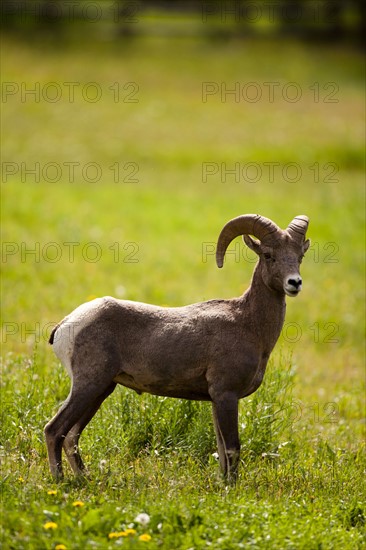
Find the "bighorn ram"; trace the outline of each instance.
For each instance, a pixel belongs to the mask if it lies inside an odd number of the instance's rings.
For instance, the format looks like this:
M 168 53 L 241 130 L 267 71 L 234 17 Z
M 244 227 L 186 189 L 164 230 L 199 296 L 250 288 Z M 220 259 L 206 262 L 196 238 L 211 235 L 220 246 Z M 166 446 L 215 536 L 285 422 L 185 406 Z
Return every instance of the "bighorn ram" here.
M 66 368 L 72 380 L 72 386 L 68 398 L 55 416 L 44 428 L 51 472 L 57 478 L 62 477 L 62 446 L 74 473 L 82 473 L 84 467 L 78 448 L 79 437 L 106 398 L 111 394 L 117 384 L 121 384 L 139 393 L 146 392 L 156 395 L 212 402 L 220 465 L 225 476 L 232 482 L 236 477 L 240 448 L 238 429 L 238 400 L 253 393 L 261 384 L 269 356 L 281 332 L 285 315 L 285 296 L 297 296 L 303 283 L 299 273 L 299 265 L 311 242 L 305 239 L 309 219 L 305 216 L 296 216 L 284 231 L 270 220 L 259 215 L 247 214 L 233 219 L 224 226 L 218 240 L 216 254 L 217 265 L 221 268 L 228 245 L 235 237 L 242 235 L 245 242 L 259 257 L 249 289 L 240 297 L 228 300 L 212 300 L 182 307 L 168 308 L 106 297 L 93 300 L 80 306 L 58 324 L 51 334 L 50 341 L 56 354 Z

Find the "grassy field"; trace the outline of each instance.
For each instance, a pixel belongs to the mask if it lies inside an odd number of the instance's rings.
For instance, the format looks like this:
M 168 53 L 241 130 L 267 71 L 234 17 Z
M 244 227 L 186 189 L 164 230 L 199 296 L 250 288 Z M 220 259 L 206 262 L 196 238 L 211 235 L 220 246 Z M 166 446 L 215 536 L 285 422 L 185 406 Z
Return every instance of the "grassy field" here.
M 48 44 L 26 44 L 7 38 L 2 41 L 8 52 L 3 61 L 2 232 L 3 279 L 2 284 L 2 548 L 7 549 L 157 548 L 172 549 L 306 549 L 361 548 L 365 546 L 364 361 L 364 292 L 363 59 L 359 53 L 283 43 L 211 43 L 188 40 L 143 39 L 119 46 L 111 43 L 56 49 Z M 212 298 L 238 296 L 248 287 L 255 260 L 238 241 L 232 245 L 223 271 L 216 268 L 212 248 L 224 223 L 236 215 L 253 212 L 268 216 L 284 228 L 297 213 L 309 215 L 312 245 L 302 265 L 304 288 L 298 299 L 288 301 L 285 325 L 261 389 L 240 404 L 242 463 L 237 487 L 226 487 L 219 474 L 209 405 L 137 395 L 118 387 L 83 434 L 81 448 L 91 479 L 75 480 L 68 469 L 65 481 L 56 485 L 49 475 L 42 428 L 68 394 L 69 379 L 46 342 L 52 326 L 77 305 L 96 296 L 108 295 L 166 305 L 181 305 Z M 149 523 L 141 522 L 140 513 L 149 514 Z

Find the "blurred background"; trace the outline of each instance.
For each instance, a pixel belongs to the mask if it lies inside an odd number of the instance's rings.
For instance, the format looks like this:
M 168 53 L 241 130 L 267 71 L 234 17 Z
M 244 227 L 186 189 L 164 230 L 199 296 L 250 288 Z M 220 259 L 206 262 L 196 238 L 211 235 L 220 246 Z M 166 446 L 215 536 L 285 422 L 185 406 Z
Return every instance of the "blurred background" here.
M 143 511 L 155 514 L 154 524 L 176 525 L 164 547 L 202 547 L 199 543 L 228 548 L 244 546 L 281 548 L 361 547 L 365 520 L 361 480 L 364 434 L 364 289 L 365 119 L 364 68 L 365 3 L 360 0 L 260 0 L 181 2 L 74 0 L 32 1 L 2 0 L 1 47 L 2 293 L 3 452 L 6 462 L 9 547 L 14 548 L 89 547 L 106 548 L 108 529 L 117 530 L 127 506 L 130 518 Z M 261 390 L 241 403 L 241 434 L 245 456 L 257 459 L 244 469 L 240 492 L 224 493 L 213 482 L 217 468 L 202 469 L 215 448 L 209 408 L 177 400 L 161 400 L 120 389 L 106 403 L 82 442 L 96 485 L 66 485 L 66 492 L 85 502 L 91 531 L 59 491 L 60 504 L 52 504 L 42 428 L 68 394 L 69 380 L 47 342 L 52 327 L 79 304 L 102 295 L 172 306 L 241 295 L 249 285 L 256 259 L 239 238 L 230 245 L 222 271 L 215 266 L 215 242 L 226 221 L 244 213 L 260 213 L 285 228 L 296 215 L 305 214 L 310 217 L 309 235 L 312 244 L 302 263 L 303 290 L 297 299 L 288 299 L 285 323 Z M 276 432 L 277 411 L 287 414 L 289 430 Z M 175 508 L 184 516 L 193 505 L 202 514 L 183 524 Z M 61 525 L 54 535 L 41 526 L 52 517 Z M 199 457 L 194 475 L 185 450 Z M 248 533 L 256 525 L 260 546 Z M 111 468 L 101 471 L 106 457 Z M 199 538 L 188 538 L 197 527 Z M 187 523 L 187 539 L 181 532 Z
M 4 548 L 105 548 L 120 543 L 108 539 L 142 512 L 151 514 L 150 548 L 331 548 L 361 548 L 364 539 L 365 513 L 363 488 L 365 425 L 364 349 L 365 222 L 365 2 L 360 0 L 118 1 L 87 0 L 1 1 L 1 119 L 2 354 L 1 445 L 6 516 Z M 219 480 L 210 408 L 201 403 L 136 395 L 121 387 L 103 406 L 90 430 L 83 434 L 82 449 L 92 477 L 82 482 L 69 478 L 56 490 L 49 479 L 43 428 L 69 392 L 69 379 L 47 342 L 52 327 L 79 304 L 102 295 L 171 306 L 240 295 L 248 288 L 256 260 L 239 237 L 229 246 L 223 270 L 215 266 L 215 243 L 226 221 L 244 213 L 260 213 L 285 228 L 297 214 L 309 215 L 311 246 L 302 263 L 303 289 L 297 299 L 288 299 L 285 324 L 270 361 L 263 386 L 240 405 L 240 423 L 243 463 L 238 490 L 228 491 Z
M 285 228 L 296 214 L 307 214 L 311 219 L 309 234 L 313 244 L 303 264 L 304 289 L 300 298 L 290 302 L 281 344 L 292 349 L 310 387 L 314 380 L 328 378 L 322 366 L 332 364 L 332 385 L 345 374 L 358 378 L 362 355 L 363 314 L 364 134 L 364 54 L 365 4 L 357 0 L 155 2 L 151 1 L 11 1 L 2 1 L 2 70 L 3 290 L 3 350 L 29 354 L 35 347 L 48 355 L 47 338 L 53 324 L 82 302 L 101 294 L 173 306 L 218 297 L 239 296 L 247 287 L 256 260 L 239 241 L 232 244 L 224 270 L 216 270 L 214 248 L 218 233 L 229 218 L 245 213 L 261 213 Z
M 360 0 L 216 0 L 191 1 L 173 0 L 168 1 L 146 0 L 121 0 L 93 2 L 86 0 L 4 0 L 2 7 L 3 18 L 2 25 L 6 29 L 33 37 L 35 34 L 52 35 L 55 40 L 64 40 L 76 32 L 84 32 L 85 25 L 89 25 L 88 31 L 95 39 L 112 40 L 151 35 L 195 36 L 215 40 L 228 40 L 234 37 L 294 37 L 298 39 L 322 42 L 364 44 L 366 18 L 364 2 Z

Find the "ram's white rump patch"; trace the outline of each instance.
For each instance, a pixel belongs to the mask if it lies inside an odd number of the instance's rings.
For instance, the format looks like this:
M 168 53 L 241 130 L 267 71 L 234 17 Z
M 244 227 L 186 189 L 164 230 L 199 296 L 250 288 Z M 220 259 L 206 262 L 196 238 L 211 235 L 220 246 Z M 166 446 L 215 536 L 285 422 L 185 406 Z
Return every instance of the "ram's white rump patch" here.
M 62 321 L 54 334 L 53 349 L 56 355 L 66 369 L 70 377 L 72 378 L 72 372 L 71 363 L 72 355 L 76 338 L 80 331 L 92 322 L 105 298 L 98 298 L 85 303 L 79 306 L 66 317 Z

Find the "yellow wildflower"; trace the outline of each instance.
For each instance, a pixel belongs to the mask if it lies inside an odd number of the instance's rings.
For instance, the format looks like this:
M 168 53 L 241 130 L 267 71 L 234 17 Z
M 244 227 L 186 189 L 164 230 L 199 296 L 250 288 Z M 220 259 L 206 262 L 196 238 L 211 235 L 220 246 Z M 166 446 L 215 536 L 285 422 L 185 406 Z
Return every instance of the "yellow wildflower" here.
M 67 547 L 63 544 L 58 544 L 55 546 L 55 550 L 67 550 Z
M 57 523 L 50 521 L 51 522 L 47 522 L 42 526 L 47 530 L 52 529 L 52 530 L 57 528 L 58 527 Z
M 81 501 L 74 501 L 73 504 L 74 507 L 83 507 L 84 505 L 85 504 Z
M 127 536 L 130 535 L 132 536 L 136 534 L 136 530 L 131 528 L 129 528 L 125 530 L 125 532 Z
M 146 542 L 150 541 L 152 537 L 150 535 L 145 533 L 146 534 L 143 534 L 139 536 L 139 540 L 142 541 Z
M 127 535 L 125 531 L 121 531 L 119 532 L 112 532 L 108 534 L 108 538 L 111 539 L 122 537 L 128 536 Z
M 55 495 L 57 494 L 57 490 L 48 490 L 47 493 L 49 495 Z
M 25 481 L 23 477 L 21 476 L 19 476 L 18 480 L 20 483 L 24 483 Z

